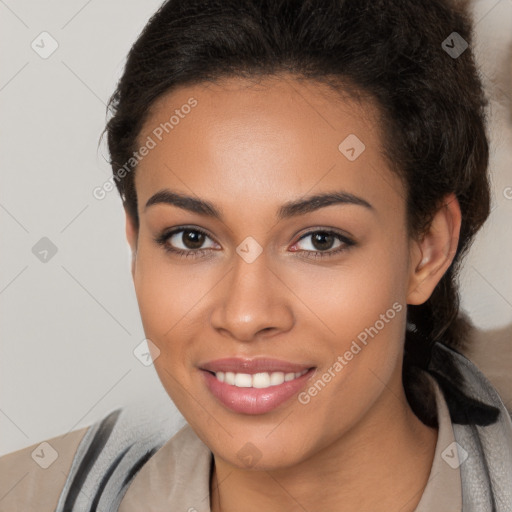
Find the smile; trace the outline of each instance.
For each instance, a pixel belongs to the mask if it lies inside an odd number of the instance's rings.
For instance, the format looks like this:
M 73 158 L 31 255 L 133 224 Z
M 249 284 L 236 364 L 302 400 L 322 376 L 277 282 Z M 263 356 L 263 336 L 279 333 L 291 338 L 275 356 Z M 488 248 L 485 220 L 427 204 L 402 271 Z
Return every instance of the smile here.
M 204 364 L 200 369 L 203 384 L 210 396 L 226 409 L 239 414 L 252 415 L 259 415 L 271 412 L 289 401 L 306 387 L 309 380 L 316 372 L 316 367 L 312 367 L 307 364 L 299 364 L 267 359 L 243 360 L 235 358 L 214 361 Z
M 254 388 L 263 389 L 275 386 L 279 386 L 285 382 L 293 381 L 308 372 L 308 368 L 300 372 L 291 372 L 287 373 L 281 372 L 264 372 L 252 374 L 245 373 L 225 372 L 221 371 L 214 373 L 215 376 L 218 381 L 233 386 L 241 388 Z

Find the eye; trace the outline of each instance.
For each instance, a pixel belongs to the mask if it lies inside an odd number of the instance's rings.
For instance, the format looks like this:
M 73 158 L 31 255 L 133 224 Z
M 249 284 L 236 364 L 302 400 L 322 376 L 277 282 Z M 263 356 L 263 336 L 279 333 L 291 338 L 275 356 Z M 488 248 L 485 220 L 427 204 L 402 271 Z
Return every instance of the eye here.
M 311 239 L 303 244 L 303 248 L 296 252 L 305 252 L 304 257 L 317 259 L 327 257 L 331 257 L 349 249 L 350 247 L 355 245 L 355 242 L 344 235 L 335 231 L 329 230 L 318 230 L 305 233 L 293 247 L 300 245 L 301 241 Z
M 164 247 L 165 251 L 175 254 L 181 257 L 192 258 L 205 256 L 211 249 L 218 250 L 216 244 L 203 229 L 192 227 L 181 227 L 165 231 L 154 240 Z M 347 250 L 356 243 L 349 238 L 335 231 L 325 229 L 312 231 L 303 235 L 292 247 L 292 252 L 298 252 L 303 253 L 302 257 L 317 259 L 333 256 Z M 212 242 L 209 247 L 202 247 L 206 240 L 210 240 Z M 302 244 L 304 248 L 295 249 Z M 306 243 L 301 241 L 305 241 L 311 239 Z
M 207 248 L 208 249 L 215 248 L 215 243 L 211 246 L 206 248 L 202 247 L 206 239 L 213 241 L 206 232 L 199 228 L 187 228 L 181 227 L 169 231 L 165 231 L 154 240 L 159 244 L 162 245 L 167 252 L 174 253 L 183 257 L 198 257 L 205 254 Z

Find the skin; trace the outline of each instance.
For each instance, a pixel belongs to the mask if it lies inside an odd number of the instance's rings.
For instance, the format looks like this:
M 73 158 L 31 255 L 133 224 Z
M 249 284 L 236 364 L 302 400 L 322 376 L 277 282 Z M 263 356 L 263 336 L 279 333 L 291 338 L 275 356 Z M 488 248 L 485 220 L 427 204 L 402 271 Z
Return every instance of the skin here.
M 135 177 L 140 225 L 138 231 L 127 214 L 126 233 L 133 252 L 132 273 L 145 334 L 161 350 L 154 364 L 164 388 L 195 431 L 214 453 L 215 466 L 211 483 L 212 512 L 332 510 L 413 511 L 429 478 L 438 432 L 424 425 L 412 412 L 405 397 L 401 377 L 407 304 L 420 304 L 426 301 L 454 258 L 460 227 L 460 207 L 454 195 L 448 196 L 424 236 L 409 240 L 406 233 L 405 194 L 401 181 L 390 171 L 382 155 L 377 110 L 370 102 L 360 104 L 334 93 L 324 85 L 283 75 L 254 84 L 237 78 L 180 88 L 157 100 L 139 136 L 140 143 L 192 96 L 199 104 L 139 163 Z M 358 334 L 374 324 L 396 302 L 404 308 L 305 406 L 294 397 L 271 412 L 259 415 L 237 414 L 220 404 L 205 386 L 199 364 L 223 357 L 269 357 L 316 366 L 311 385 L 348 350 Z M 343 190 L 370 202 L 372 209 L 352 204 L 336 204 L 280 221 L 275 214 L 284 203 L 314 194 Z M 154 240 L 166 229 L 185 225 L 207 230 L 203 256 L 183 258 L 168 252 Z M 222 221 L 165 203 L 144 207 L 151 196 L 164 189 L 210 201 L 223 213 Z M 320 260 L 306 257 L 314 252 L 332 252 L 344 244 L 338 240 L 315 247 L 311 233 L 337 229 L 356 243 L 340 253 Z M 356 134 L 367 148 L 355 161 L 349 161 L 337 147 L 350 134 Z M 246 263 L 235 250 L 250 235 L 264 250 L 253 263 Z M 249 467 L 236 455 L 249 442 L 253 444 L 258 461 Z M 175 247 L 190 251 L 194 248 L 179 235 L 172 238 Z

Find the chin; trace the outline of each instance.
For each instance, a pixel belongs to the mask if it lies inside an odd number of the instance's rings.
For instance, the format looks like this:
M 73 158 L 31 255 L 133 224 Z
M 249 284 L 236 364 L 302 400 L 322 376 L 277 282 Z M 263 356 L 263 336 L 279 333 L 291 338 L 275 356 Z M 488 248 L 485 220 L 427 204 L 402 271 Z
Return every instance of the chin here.
M 275 471 L 298 465 L 306 458 L 305 454 L 298 452 L 298 446 L 283 446 L 281 442 L 275 443 L 267 442 L 265 446 L 259 445 L 251 441 L 247 441 L 240 443 L 235 443 L 230 446 L 223 445 L 217 452 L 215 446 L 212 447 L 214 455 L 234 467 L 241 470 L 258 471 Z

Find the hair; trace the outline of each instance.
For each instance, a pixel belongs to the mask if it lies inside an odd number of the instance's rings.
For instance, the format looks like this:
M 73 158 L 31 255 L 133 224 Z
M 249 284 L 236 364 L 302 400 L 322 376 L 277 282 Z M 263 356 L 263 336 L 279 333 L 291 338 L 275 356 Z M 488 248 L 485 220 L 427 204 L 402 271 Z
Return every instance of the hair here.
M 179 87 L 234 77 L 259 78 L 278 77 L 281 73 L 328 84 L 336 91 L 358 98 L 367 97 L 378 106 L 383 154 L 404 185 L 408 234 L 421 239 L 447 194 L 454 193 L 460 204 L 462 220 L 457 250 L 452 263 L 427 301 L 420 305 L 408 305 L 403 368 L 403 384 L 411 408 L 425 424 L 436 425 L 436 411 L 428 381 L 418 368 L 427 369 L 432 345 L 438 341 L 458 351 L 466 348 L 471 322 L 459 309 L 458 273 L 461 261 L 478 230 L 489 215 L 490 203 L 489 179 L 487 174 L 489 151 L 486 130 L 486 98 L 471 49 L 473 25 L 466 3 L 446 0 L 249 0 L 167 0 L 150 19 L 128 54 L 124 71 L 108 104 L 111 116 L 106 126 L 111 165 L 114 173 L 128 162 L 137 148 L 137 138 L 154 102 L 163 95 Z M 137 197 L 134 183 L 136 163 L 122 179 L 115 180 L 126 210 L 138 229 Z M 470 46 L 457 57 L 448 54 L 442 43 L 456 31 Z M 448 370 L 457 375 L 457 367 Z

